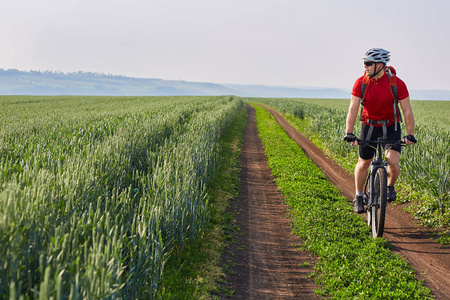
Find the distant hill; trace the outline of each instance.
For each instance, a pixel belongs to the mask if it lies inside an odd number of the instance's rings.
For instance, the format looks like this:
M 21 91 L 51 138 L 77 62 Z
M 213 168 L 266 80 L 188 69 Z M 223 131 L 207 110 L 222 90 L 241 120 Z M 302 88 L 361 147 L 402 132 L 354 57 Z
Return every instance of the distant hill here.
M 180 81 L 175 81 L 156 79 L 144 79 L 110 75 L 87 72 L 65 73 L 53 72 L 42 72 L 34 71 L 26 72 L 15 70 L 4 70 L 0 69 L 0 94 L 5 95 L 121 95 L 133 96 L 150 95 L 211 95 L 222 94 L 227 95 L 232 93 L 229 89 L 217 84 L 209 83 L 195 83 Z
M 87 72 L 65 73 L 32 71 L 26 72 L 12 69 L 8 70 L 0 69 L 0 95 L 106 95 L 123 96 L 166 95 L 232 95 L 252 97 L 288 97 L 311 98 L 348 98 L 348 93 L 344 90 L 324 88 L 304 88 L 251 85 L 220 84 L 201 82 L 193 82 L 169 80 L 136 78 Z
M 257 85 L 220 84 L 203 82 L 193 82 L 144 78 L 137 78 L 90 72 L 80 72 L 69 73 L 42 71 L 21 71 L 13 69 L 5 70 L 0 68 L 0 95 L 100 95 L 123 96 L 144 96 L 155 95 L 159 96 L 182 95 L 234 95 L 246 97 L 280 97 L 303 98 L 349 98 L 350 91 L 333 88 L 288 87 Z M 411 98 L 418 100 L 450 100 L 450 91 L 411 91 Z

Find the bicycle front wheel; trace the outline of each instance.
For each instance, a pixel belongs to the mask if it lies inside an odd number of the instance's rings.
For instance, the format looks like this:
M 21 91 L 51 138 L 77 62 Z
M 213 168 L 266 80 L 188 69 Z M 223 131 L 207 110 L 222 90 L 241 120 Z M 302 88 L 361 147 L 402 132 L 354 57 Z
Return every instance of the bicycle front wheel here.
M 372 205 L 368 208 L 370 211 L 371 218 L 372 235 L 374 238 L 378 237 L 382 237 L 384 229 L 385 221 L 385 217 L 387 202 L 387 176 L 385 168 L 378 168 L 374 176 L 373 185 L 370 192 L 372 199 Z

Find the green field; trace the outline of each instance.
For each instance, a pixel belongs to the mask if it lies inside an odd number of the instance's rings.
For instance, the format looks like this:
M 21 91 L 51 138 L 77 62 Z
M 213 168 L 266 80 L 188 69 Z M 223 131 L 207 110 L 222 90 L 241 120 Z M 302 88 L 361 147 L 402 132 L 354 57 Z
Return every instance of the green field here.
M 229 222 L 224 212 L 226 202 L 219 205 L 216 201 L 224 195 L 235 195 L 238 187 L 237 156 L 245 118 L 242 99 L 228 96 L 214 97 L 63 97 L 0 96 L 0 294 L 0 299 L 39 299 L 123 298 L 150 299 L 160 297 L 167 299 L 185 298 L 193 292 L 204 295 L 214 290 L 214 284 L 206 288 L 199 267 L 195 262 L 204 256 L 206 240 L 220 251 L 220 239 L 211 241 L 211 226 Z M 427 225 L 437 227 L 449 226 L 450 199 L 448 189 L 450 157 L 449 152 L 448 110 L 450 102 L 413 101 L 419 143 L 405 150 L 402 159 L 402 172 L 399 184 L 403 201 L 415 201 L 414 213 Z M 308 135 L 330 155 L 348 169 L 352 169 L 357 157 L 356 150 L 342 141 L 348 100 L 320 99 L 256 99 L 282 112 L 292 124 Z M 233 154 L 225 154 L 225 149 L 235 147 Z M 220 268 L 212 273 L 221 274 Z M 319 270 L 325 277 L 327 271 Z
M 209 188 L 219 167 L 219 139 L 243 107 L 242 100 L 231 97 L 0 97 L 1 124 L 0 134 L 0 298 L 79 299 L 107 298 L 150 299 L 160 294 L 164 273 L 164 266 L 172 253 L 179 253 L 192 242 L 204 236 L 211 214 Z

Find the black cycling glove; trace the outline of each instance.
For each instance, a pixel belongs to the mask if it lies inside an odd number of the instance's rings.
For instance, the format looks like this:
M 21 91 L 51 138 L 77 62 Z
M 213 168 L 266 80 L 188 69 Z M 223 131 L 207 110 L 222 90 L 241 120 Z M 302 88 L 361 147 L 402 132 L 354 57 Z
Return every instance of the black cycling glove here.
M 416 143 L 417 141 L 417 139 L 412 135 L 410 134 L 403 137 L 403 138 L 413 143 Z
M 353 133 L 346 133 L 348 134 L 344 137 L 344 141 L 349 142 L 347 143 L 354 142 L 358 139 L 357 138 Z

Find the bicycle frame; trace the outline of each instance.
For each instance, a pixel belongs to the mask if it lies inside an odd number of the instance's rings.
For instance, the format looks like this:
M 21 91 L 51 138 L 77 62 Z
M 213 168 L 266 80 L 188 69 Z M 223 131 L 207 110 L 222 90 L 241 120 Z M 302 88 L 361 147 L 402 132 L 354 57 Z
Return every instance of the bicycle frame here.
M 375 143 L 376 145 L 376 156 L 372 159 L 369 172 L 366 181 L 365 188 L 369 183 L 372 187 L 374 183 L 374 176 L 377 170 L 381 168 L 385 170 L 384 171 L 387 177 L 387 162 L 383 159 L 384 157 L 382 149 L 382 145 L 392 143 L 390 142 L 386 142 L 381 140 L 383 139 L 379 137 L 377 141 L 366 141 L 364 142 L 371 143 Z M 374 204 L 373 200 L 371 204 Z
M 372 160 L 364 188 L 365 194 L 367 219 L 368 225 L 372 227 L 372 233 L 373 237 L 381 237 L 383 233 L 384 229 L 385 210 L 387 205 L 387 163 L 384 158 L 382 145 L 401 145 L 401 141 L 383 141 L 381 137 L 376 141 L 363 141 L 358 139 L 358 143 L 362 146 L 369 146 L 375 148 L 372 144 L 376 144 L 376 154 Z

